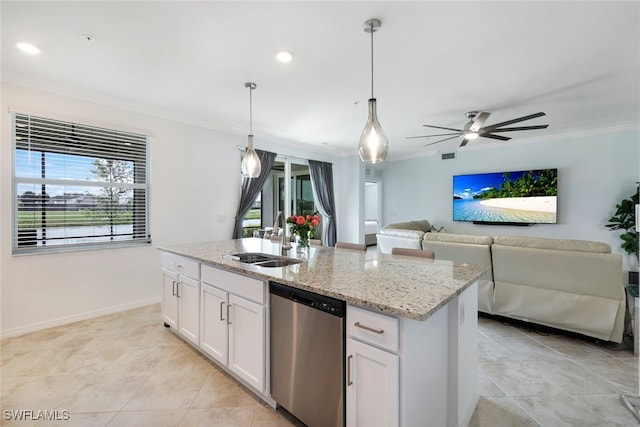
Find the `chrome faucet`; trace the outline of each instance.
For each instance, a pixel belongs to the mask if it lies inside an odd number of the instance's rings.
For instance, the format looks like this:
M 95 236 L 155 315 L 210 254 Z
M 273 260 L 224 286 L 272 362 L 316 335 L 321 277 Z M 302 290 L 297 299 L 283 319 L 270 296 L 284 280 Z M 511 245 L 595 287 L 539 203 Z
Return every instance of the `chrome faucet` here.
M 274 222 L 273 229 L 277 236 L 278 230 L 278 222 L 282 219 L 283 228 L 282 241 L 282 249 L 284 250 L 292 248 L 289 241 L 287 238 L 287 227 L 286 220 L 282 211 L 278 211 L 277 215 Z

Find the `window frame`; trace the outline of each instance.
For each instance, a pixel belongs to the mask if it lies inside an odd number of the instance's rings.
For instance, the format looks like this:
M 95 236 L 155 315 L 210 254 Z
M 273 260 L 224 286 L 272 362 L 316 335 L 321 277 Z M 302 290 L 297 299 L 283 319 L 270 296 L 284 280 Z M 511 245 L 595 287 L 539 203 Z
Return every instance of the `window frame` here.
M 150 214 L 150 172 L 151 168 L 150 161 L 151 136 L 143 133 L 128 131 L 82 123 L 76 120 L 62 119 L 51 115 L 35 114 L 19 111 L 10 111 L 11 118 L 12 162 L 12 221 L 11 246 L 13 255 L 48 253 L 116 248 L 121 247 L 151 245 Z M 131 222 L 132 230 L 130 238 L 123 238 L 111 230 L 109 235 L 93 234 L 46 239 L 46 228 L 53 228 L 45 223 L 43 239 L 36 236 L 36 244 L 21 244 L 20 217 L 19 185 L 26 185 L 39 186 L 59 186 L 132 190 L 131 201 L 133 205 Z M 84 129 L 113 133 L 118 136 L 112 141 L 107 140 L 109 149 L 100 157 L 98 142 L 94 147 L 89 143 L 89 148 L 81 148 L 83 152 L 74 155 L 80 159 L 109 160 L 132 163 L 131 170 L 132 182 L 104 181 L 98 180 L 66 179 L 66 173 L 63 177 L 46 178 L 46 153 L 64 154 L 65 149 L 69 149 L 70 144 L 63 142 L 58 145 L 49 141 L 40 143 L 43 147 L 49 144 L 54 150 L 34 149 L 44 166 L 45 177 L 18 176 L 18 150 L 23 150 L 17 140 L 18 119 L 33 118 L 54 123 L 80 127 Z M 120 149 L 112 142 L 125 135 L 134 135 L 138 144 L 144 144 L 144 148 L 128 151 Z M 46 245 L 49 240 L 71 240 L 85 240 Z M 41 220 L 46 219 L 46 213 L 53 209 L 42 209 Z M 136 190 L 142 190 L 143 195 L 136 195 Z M 98 226 L 97 221 L 86 226 Z M 71 228 L 74 226 L 64 224 L 63 228 Z M 142 233 L 134 231 L 139 226 Z M 137 168 L 136 162 L 143 163 Z M 101 138 L 99 133 L 95 139 Z M 123 147 L 129 144 L 121 143 Z M 141 182 L 136 182 L 139 176 Z M 106 240 L 94 241 L 101 238 Z M 63 209 L 65 213 L 70 211 Z

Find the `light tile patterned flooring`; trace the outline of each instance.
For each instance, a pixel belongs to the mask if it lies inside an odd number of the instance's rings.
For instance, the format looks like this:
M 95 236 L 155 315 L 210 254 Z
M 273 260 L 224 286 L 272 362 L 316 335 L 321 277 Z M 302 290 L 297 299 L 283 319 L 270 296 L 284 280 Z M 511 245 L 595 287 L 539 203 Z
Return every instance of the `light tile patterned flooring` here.
M 1 341 L 1 401 L 3 426 L 122 426 L 231 426 L 246 427 L 294 425 L 289 417 L 264 405 L 214 365 L 161 325 L 159 304 L 8 339 Z M 619 394 L 638 394 L 638 359 L 629 350 L 613 351 L 593 343 L 561 335 L 546 335 L 507 325 L 497 320 L 480 317 L 479 322 L 479 358 L 481 398 L 470 425 L 492 427 L 519 426 L 637 426 L 636 418 L 619 403 Z M 25 421 L 7 420 L 6 410 L 45 410 L 70 410 L 68 421 Z

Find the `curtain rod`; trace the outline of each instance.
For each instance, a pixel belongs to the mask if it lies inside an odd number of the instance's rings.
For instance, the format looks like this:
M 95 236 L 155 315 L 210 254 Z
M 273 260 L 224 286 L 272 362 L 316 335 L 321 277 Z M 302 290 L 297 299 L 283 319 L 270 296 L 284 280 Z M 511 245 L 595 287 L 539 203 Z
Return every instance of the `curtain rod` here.
M 276 153 L 276 160 L 278 157 L 290 160 L 296 160 L 308 162 L 310 160 L 314 160 L 312 159 L 302 158 L 294 156 L 292 156 L 284 154 Z M 247 147 L 245 146 L 237 145 L 237 148 L 241 151 L 246 151 Z

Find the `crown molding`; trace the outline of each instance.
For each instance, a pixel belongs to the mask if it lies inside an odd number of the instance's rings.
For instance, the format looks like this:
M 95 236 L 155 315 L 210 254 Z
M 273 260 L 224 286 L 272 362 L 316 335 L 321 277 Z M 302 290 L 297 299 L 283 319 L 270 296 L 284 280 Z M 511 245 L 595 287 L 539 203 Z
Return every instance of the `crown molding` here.
M 246 136 L 246 129 L 242 129 L 208 121 L 194 119 L 188 116 L 176 114 L 142 103 L 130 102 L 102 93 L 95 92 L 49 80 L 10 71 L 1 70 L 0 81 L 55 94 L 124 110 L 153 117 L 158 118 L 238 136 Z M 257 149 L 260 140 L 293 148 L 303 148 L 311 152 L 326 156 L 345 157 L 351 154 L 345 150 L 324 145 L 322 146 L 296 141 L 267 132 L 254 129 Z

